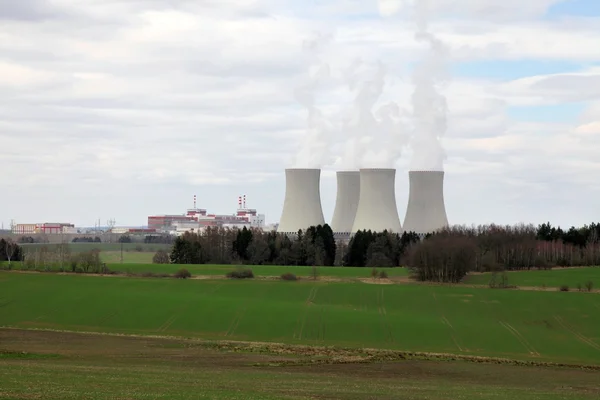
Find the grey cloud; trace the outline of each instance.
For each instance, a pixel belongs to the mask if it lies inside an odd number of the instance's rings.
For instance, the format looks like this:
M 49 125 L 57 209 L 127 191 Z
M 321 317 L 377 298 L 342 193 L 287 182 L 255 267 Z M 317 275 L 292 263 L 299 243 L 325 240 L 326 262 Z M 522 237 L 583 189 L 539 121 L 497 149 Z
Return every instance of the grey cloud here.
M 597 75 L 585 76 L 586 75 L 565 74 L 547 77 L 538 81 L 531 85 L 531 91 L 540 91 L 546 94 L 556 97 L 561 97 L 568 101 L 583 101 L 587 100 L 600 99 L 600 70 Z
M 46 0 L 0 0 L 0 20 L 12 20 L 32 22 L 55 18 L 63 15 L 60 9 L 54 7 Z

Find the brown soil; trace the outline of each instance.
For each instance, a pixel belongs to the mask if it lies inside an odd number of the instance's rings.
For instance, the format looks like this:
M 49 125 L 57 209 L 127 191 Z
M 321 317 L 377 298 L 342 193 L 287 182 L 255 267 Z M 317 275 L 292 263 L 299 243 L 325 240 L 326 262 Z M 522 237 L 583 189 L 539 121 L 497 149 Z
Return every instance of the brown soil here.
M 365 364 L 414 360 L 447 362 L 456 361 L 484 364 L 563 368 L 596 371 L 600 371 L 600 365 L 588 365 L 518 360 L 493 357 L 474 356 L 445 353 L 410 352 L 394 350 L 363 348 L 342 348 L 318 346 L 294 345 L 279 343 L 231 341 L 207 341 L 199 339 L 185 339 L 176 337 L 155 335 L 149 336 L 137 335 L 33 329 L 0 328 L 0 351 L 25 351 L 33 353 L 43 353 L 70 355 L 124 355 L 128 348 L 137 355 L 141 348 L 151 348 L 153 357 L 182 353 L 185 348 L 185 355 L 191 355 L 195 352 L 224 352 L 236 354 L 246 354 L 243 359 L 272 366 L 293 366 L 347 364 Z

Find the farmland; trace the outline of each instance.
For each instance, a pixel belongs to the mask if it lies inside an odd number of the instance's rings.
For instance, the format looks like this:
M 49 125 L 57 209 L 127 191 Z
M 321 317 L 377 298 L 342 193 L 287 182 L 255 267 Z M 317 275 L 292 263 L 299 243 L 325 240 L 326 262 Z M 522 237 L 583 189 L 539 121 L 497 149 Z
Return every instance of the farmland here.
M 101 243 L 77 242 L 68 244 L 69 251 L 73 254 L 81 253 L 95 249 L 100 250 L 100 257 L 103 262 L 109 264 L 121 263 L 121 257 L 124 264 L 147 264 L 152 263 L 152 259 L 156 251 L 161 250 L 170 251 L 171 245 L 167 244 L 147 243 Z M 21 244 L 25 252 L 32 252 L 44 247 L 51 251 L 55 250 L 60 244 L 54 243 L 47 244 L 39 243 L 34 244 Z
M 377 280 L 344 279 L 341 283 L 323 277 L 357 278 L 370 276 L 367 268 L 319 268 L 321 280 L 304 279 L 296 282 L 273 280 L 238 281 L 221 279 L 233 266 L 200 265 L 186 267 L 204 279 L 183 280 L 94 275 L 5 272 L 0 273 L 0 398 L 103 399 L 115 398 L 222 399 L 397 398 L 398 392 L 412 399 L 597 399 L 600 392 L 600 296 L 596 293 L 493 290 L 485 287 L 407 284 L 404 279 L 388 286 Z M 273 276 L 289 271 L 309 277 L 311 267 L 253 266 L 256 276 Z M 117 266 L 149 272 L 174 272 L 178 265 L 122 264 Z M 546 363 L 561 363 L 577 366 L 598 366 L 593 370 L 554 367 Z M 407 277 L 406 268 L 387 269 L 394 278 Z M 567 273 L 556 278 L 562 281 L 572 270 L 533 273 Z M 516 366 L 511 360 L 520 360 L 532 365 Z M 487 363 L 466 362 L 482 356 Z
M 166 273 L 171 274 L 183 267 L 189 270 L 193 275 L 214 276 L 225 276 L 228 272 L 237 268 L 239 266 L 231 265 L 214 265 L 210 264 L 202 265 L 153 264 L 107 264 L 111 270 L 123 272 L 140 273 L 148 272 L 157 273 Z M 249 266 L 253 271 L 256 276 L 269 277 L 278 277 L 283 274 L 289 272 L 293 273 L 299 277 L 311 277 L 314 268 L 301 266 L 268 266 Z M 316 267 L 317 275 L 324 277 L 353 278 L 367 278 L 371 276 L 371 268 L 345 267 Z M 385 271 L 389 277 L 406 277 L 410 274 L 407 268 L 386 268 Z
M 360 400 L 367 399 L 397 399 L 400 392 L 405 399 L 503 399 L 596 400 L 600 394 L 599 375 L 597 371 L 458 362 L 414 360 L 352 364 L 313 364 L 309 362 L 293 365 L 279 365 L 288 361 L 309 361 L 315 357 L 251 351 L 226 351 L 191 340 L 171 338 L 130 337 L 0 329 L 0 342 L 6 352 L 0 352 L 0 398 L 87 399 L 246 399 L 304 399 L 327 398 Z M 20 353 L 26 347 L 28 354 Z
M 481 288 L 409 285 L 381 285 L 360 283 L 256 281 L 141 279 L 68 275 L 4 273 L 0 274 L 1 295 L 0 324 L 4 326 L 155 335 L 169 335 L 218 340 L 280 342 L 294 344 L 366 347 L 566 362 L 600 364 L 600 297 L 594 293 L 572 293 L 492 290 Z
M 563 285 L 567 285 L 573 291 L 579 284 L 583 285 L 589 281 L 593 282 L 595 288 L 600 288 L 600 267 L 587 267 L 585 268 L 556 268 L 549 270 L 536 270 L 507 272 L 508 282 L 511 285 L 515 285 L 523 287 L 540 287 L 557 288 Z M 487 285 L 492 277 L 492 273 L 486 273 L 482 274 L 474 274 L 467 276 L 464 283 L 473 284 Z

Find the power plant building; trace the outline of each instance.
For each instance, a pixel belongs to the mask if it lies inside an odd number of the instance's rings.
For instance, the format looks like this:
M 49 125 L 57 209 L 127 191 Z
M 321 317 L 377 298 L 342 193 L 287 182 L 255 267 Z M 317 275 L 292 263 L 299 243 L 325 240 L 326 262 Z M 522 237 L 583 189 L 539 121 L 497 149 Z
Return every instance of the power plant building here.
M 448 226 L 448 221 L 445 208 L 443 191 L 444 171 L 409 171 L 409 199 L 404 222 L 404 229 L 408 232 L 414 232 L 421 235 L 433 232 Z
M 257 214 L 257 209 L 246 208 L 246 196 L 238 196 L 238 208 L 235 214 L 226 215 L 210 214 L 204 209 L 196 207 L 196 196 L 194 196 L 194 208 L 188 209 L 186 215 L 170 215 L 148 216 L 148 229 L 154 229 L 159 232 L 167 232 L 182 233 L 188 231 L 200 231 L 208 227 L 243 228 L 243 227 L 254 228 L 265 228 L 265 214 Z
M 278 228 L 278 232 L 289 234 L 295 234 L 300 230 L 305 230 L 311 226 L 325 225 L 321 203 L 320 192 L 320 169 L 286 169 L 286 184 L 285 197 L 282 214 Z
M 370 230 L 374 232 L 381 232 L 386 231 L 396 233 L 402 233 L 402 226 L 398 215 L 395 192 L 395 185 L 396 169 L 360 169 L 360 192 L 357 210 L 352 229 L 352 234 L 360 230 Z

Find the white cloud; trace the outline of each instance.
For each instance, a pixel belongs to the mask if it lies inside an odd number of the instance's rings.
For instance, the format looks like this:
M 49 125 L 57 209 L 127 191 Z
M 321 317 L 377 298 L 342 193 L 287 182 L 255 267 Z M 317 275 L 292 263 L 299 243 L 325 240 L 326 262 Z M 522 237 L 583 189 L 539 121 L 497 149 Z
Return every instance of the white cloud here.
M 317 5 L 287 1 L 89 0 L 22 1 L 2 3 L 0 31 L 0 162 L 11 169 L 0 176 L 0 187 L 13 193 L 0 211 L 0 222 L 66 218 L 78 223 L 92 223 L 98 213 L 128 224 L 143 224 L 147 214 L 184 210 L 188 196 L 197 193 L 207 207 L 219 212 L 232 212 L 237 194 L 247 191 L 256 207 L 266 212 L 270 221 L 278 220 L 283 193 L 283 168 L 290 164 L 306 129 L 306 113 L 295 101 L 293 92 L 306 68 L 301 42 L 316 29 L 334 33 L 334 43 L 325 56 L 331 66 L 333 82 L 319 99 L 323 111 L 338 118 L 352 103 L 352 95 L 342 78 L 342 72 L 358 56 L 371 63 L 381 59 L 388 68 L 385 89 L 378 104 L 394 101 L 407 110 L 412 89 L 409 64 L 421 54 L 422 47 L 415 42 L 409 13 L 402 3 L 350 0 L 334 0 Z M 584 204 L 575 214 L 558 206 L 567 200 L 565 186 L 579 195 L 600 191 L 593 179 L 598 168 L 600 105 L 599 70 L 582 64 L 600 61 L 598 20 L 544 21 L 538 18 L 556 1 L 445 0 L 433 2 L 431 29 L 449 46 L 454 61 L 501 60 L 568 60 L 582 63 L 579 71 L 528 77 L 510 82 L 463 77 L 452 79 L 445 91 L 449 107 L 448 131 L 445 135 L 448 212 L 454 222 L 557 219 L 574 223 L 593 218 Z M 581 118 L 565 124 L 528 123 L 509 120 L 507 106 L 561 104 L 565 102 L 591 102 Z M 404 175 L 411 152 L 407 151 L 399 162 L 399 207 L 402 211 Z M 323 203 L 334 198 L 334 176 L 324 172 Z M 487 206 L 475 200 L 464 202 L 465 195 L 484 196 Z M 339 152 L 344 132 L 339 132 L 335 148 Z M 368 156 L 380 160 L 382 155 L 372 148 Z M 389 18 L 373 18 L 380 11 Z M 327 213 L 334 206 L 323 204 Z M 133 206 L 129 201 L 144 198 Z M 222 199 L 232 197 L 231 205 Z

